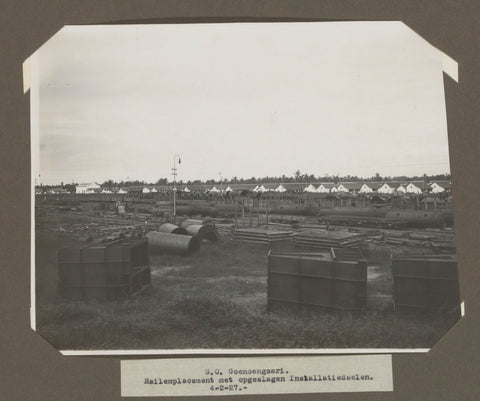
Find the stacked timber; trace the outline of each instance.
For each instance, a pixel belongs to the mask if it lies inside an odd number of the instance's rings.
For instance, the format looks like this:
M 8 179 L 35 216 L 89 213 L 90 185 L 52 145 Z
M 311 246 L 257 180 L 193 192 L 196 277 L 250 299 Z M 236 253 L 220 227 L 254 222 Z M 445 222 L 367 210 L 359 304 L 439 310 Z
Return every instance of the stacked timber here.
M 455 238 L 453 234 L 439 232 L 437 233 L 426 231 L 422 233 L 416 232 L 408 232 L 396 233 L 390 232 L 385 234 L 385 243 L 391 245 L 399 245 L 409 247 L 419 247 L 433 249 L 442 252 L 455 252 L 456 248 Z
M 232 230 L 232 234 L 234 239 L 245 242 L 264 244 L 269 244 L 281 242 L 291 240 L 293 236 L 293 231 L 279 231 L 256 228 L 237 228 Z
M 316 248 L 332 248 L 355 247 L 359 246 L 366 237 L 366 235 L 361 233 L 352 233 L 345 230 L 333 231 L 329 231 L 311 230 L 313 231 L 300 232 L 295 235 L 295 245 L 299 247 Z

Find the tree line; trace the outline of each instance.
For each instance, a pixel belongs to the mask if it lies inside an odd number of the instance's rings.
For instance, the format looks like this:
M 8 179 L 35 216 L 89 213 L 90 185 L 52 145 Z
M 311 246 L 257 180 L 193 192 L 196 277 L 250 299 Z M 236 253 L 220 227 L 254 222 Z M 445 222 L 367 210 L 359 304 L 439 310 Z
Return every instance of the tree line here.
M 221 180 L 217 179 L 178 181 L 179 185 L 202 184 L 212 185 L 217 184 L 251 184 L 274 183 L 296 183 L 331 182 L 336 183 L 347 182 L 398 181 L 425 181 L 429 182 L 434 181 L 448 181 L 452 178 L 450 174 L 445 174 L 414 176 L 382 176 L 378 173 L 371 177 L 361 177 L 349 175 L 342 176 L 338 175 L 330 175 L 316 176 L 313 174 L 305 174 L 298 170 L 291 176 L 273 176 L 242 178 L 234 177 L 230 179 L 225 178 Z M 128 187 L 130 186 L 169 185 L 173 183 L 166 178 L 159 178 L 156 182 L 152 183 L 141 180 L 114 181 L 110 179 L 98 184 L 103 188 Z M 69 192 L 75 192 L 75 188 L 79 183 L 73 183 L 65 184 L 61 183 L 60 186 Z M 43 185 L 42 188 L 47 189 L 57 187 L 59 185 Z
M 425 180 L 429 182 L 434 181 L 448 181 L 452 178 L 450 174 L 425 175 L 417 176 L 383 176 L 378 173 L 371 177 L 361 177 L 349 175 L 342 176 L 338 175 L 330 175 L 316 176 L 313 174 L 305 174 L 298 170 L 291 176 L 271 176 L 244 178 L 233 177 L 229 179 L 225 178 L 221 180 L 217 179 L 178 181 L 179 184 L 189 185 L 190 184 L 205 184 L 210 185 L 219 184 L 251 184 L 274 183 L 295 183 L 332 182 L 336 183 L 347 182 L 364 182 L 387 181 L 421 181 Z M 108 180 L 99 185 L 105 188 L 150 185 L 168 185 L 173 183 L 166 178 L 160 178 L 154 183 L 149 183 L 145 181 L 124 181 L 116 182 L 112 180 Z

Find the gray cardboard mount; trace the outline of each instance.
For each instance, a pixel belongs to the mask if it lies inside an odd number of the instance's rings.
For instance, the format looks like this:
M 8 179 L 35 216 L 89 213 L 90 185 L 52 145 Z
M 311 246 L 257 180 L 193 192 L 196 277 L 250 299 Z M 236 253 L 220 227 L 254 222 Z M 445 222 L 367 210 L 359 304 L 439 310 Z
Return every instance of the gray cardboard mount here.
M 480 352 L 477 344 L 480 337 L 479 312 L 480 290 L 478 262 L 480 258 L 479 240 L 480 218 L 478 202 L 480 195 L 480 165 L 478 154 L 480 147 L 480 120 L 479 33 L 480 2 L 424 0 L 420 2 L 350 1 L 171 1 L 166 2 L 115 0 L 88 0 L 81 2 L 1 1 L 0 27 L 1 37 L 0 88 L 0 156 L 2 193 L 0 199 L 0 246 L 2 258 L 0 302 L 2 328 L 0 332 L 1 356 L 0 388 L 1 400 L 120 400 L 120 357 L 63 357 L 29 327 L 30 289 L 30 175 L 29 96 L 23 95 L 22 62 L 65 24 L 229 22 L 251 21 L 401 20 L 436 47 L 459 62 L 459 84 L 445 76 L 445 86 L 458 253 L 461 293 L 466 306 L 466 315 L 429 354 L 401 354 L 393 356 L 394 393 L 299 394 L 293 395 L 236 396 L 235 399 L 275 400 L 475 400 L 480 398 L 478 375 L 480 371 Z

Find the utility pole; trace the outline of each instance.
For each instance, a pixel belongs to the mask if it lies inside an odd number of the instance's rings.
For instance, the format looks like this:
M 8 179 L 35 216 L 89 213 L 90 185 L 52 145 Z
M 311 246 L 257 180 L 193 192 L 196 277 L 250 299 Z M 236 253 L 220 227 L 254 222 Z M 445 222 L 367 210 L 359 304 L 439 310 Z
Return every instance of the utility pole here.
M 181 159 L 179 155 L 175 154 L 173 158 L 173 167 L 172 169 L 173 181 L 173 221 L 175 224 L 176 212 L 176 190 L 177 192 L 176 185 L 176 178 L 177 174 L 176 161 L 178 157 L 178 164 L 181 164 Z

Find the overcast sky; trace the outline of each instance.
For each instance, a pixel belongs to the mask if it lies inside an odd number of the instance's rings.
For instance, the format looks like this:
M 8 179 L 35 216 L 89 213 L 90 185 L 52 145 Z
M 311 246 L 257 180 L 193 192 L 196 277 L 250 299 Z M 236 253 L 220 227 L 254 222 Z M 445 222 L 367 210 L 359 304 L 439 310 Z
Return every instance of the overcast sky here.
M 412 175 L 446 173 L 450 171 L 449 164 L 441 53 L 400 22 L 342 22 L 338 23 L 257 23 L 101 26 L 65 27 L 42 47 L 39 53 L 40 181 L 44 184 L 136 179 L 154 182 L 162 176 L 170 179 L 174 154 L 181 154 L 178 180 L 263 176 L 290 176 L 296 171 L 318 175 L 330 174 L 371 176 L 378 172 L 382 175 Z

